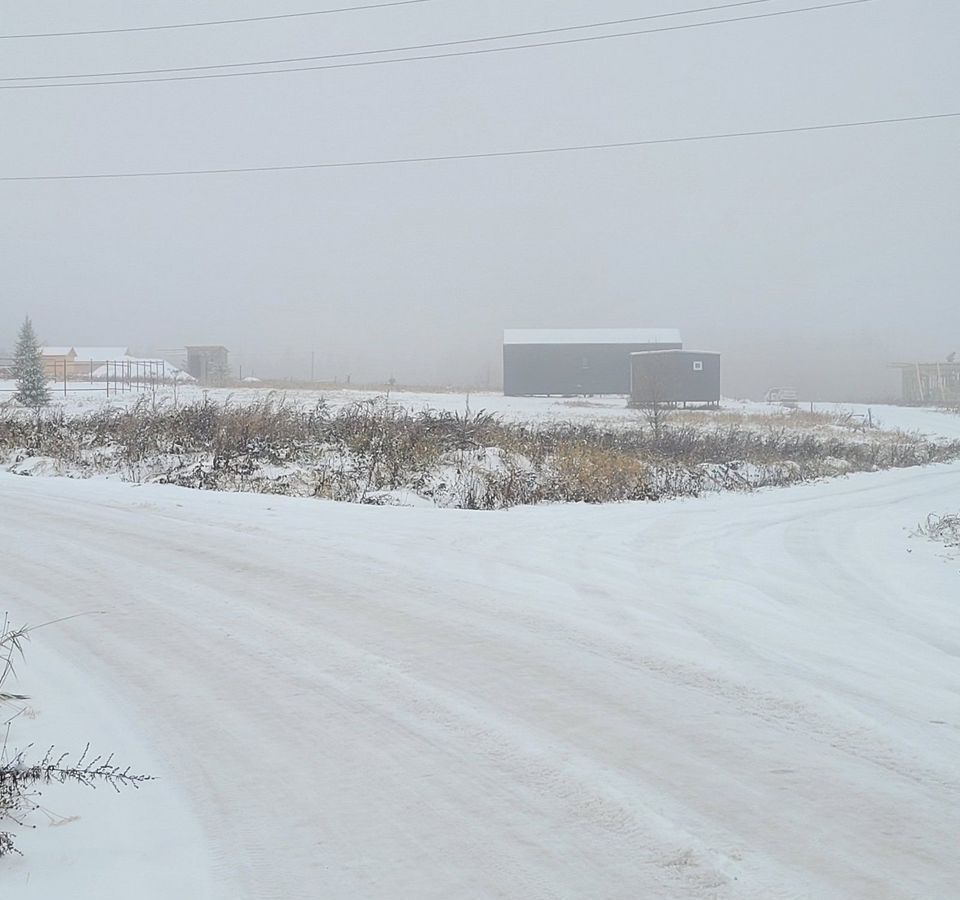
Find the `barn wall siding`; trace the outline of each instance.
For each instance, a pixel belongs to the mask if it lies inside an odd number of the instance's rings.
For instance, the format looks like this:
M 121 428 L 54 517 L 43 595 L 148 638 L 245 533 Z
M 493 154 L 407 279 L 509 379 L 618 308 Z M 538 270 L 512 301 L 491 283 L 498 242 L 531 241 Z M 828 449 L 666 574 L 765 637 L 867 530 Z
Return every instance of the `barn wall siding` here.
M 630 394 L 631 374 L 630 361 L 632 353 L 657 349 L 680 349 L 681 344 L 542 344 L 504 344 L 503 352 L 504 393 L 509 396 L 539 395 Z

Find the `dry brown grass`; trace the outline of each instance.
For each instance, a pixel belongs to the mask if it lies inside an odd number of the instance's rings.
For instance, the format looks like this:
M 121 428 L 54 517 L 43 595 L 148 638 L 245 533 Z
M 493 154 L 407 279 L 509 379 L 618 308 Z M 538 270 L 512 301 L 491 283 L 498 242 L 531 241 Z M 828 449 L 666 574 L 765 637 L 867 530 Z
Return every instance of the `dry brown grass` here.
M 581 501 L 590 502 L 599 497 L 614 501 L 651 499 L 657 495 L 656 482 L 650 463 L 637 456 L 625 454 L 595 446 L 576 446 L 555 456 L 554 467 L 558 487 L 563 486 L 558 492 L 568 501 Z
M 863 417 L 852 413 L 833 413 L 800 409 L 784 408 L 764 413 L 758 412 L 752 413 L 729 410 L 676 410 L 669 415 L 671 424 L 681 425 L 702 426 L 707 423 L 717 427 L 768 428 L 810 431 L 834 429 L 843 429 L 851 431 L 865 431 L 869 426 Z

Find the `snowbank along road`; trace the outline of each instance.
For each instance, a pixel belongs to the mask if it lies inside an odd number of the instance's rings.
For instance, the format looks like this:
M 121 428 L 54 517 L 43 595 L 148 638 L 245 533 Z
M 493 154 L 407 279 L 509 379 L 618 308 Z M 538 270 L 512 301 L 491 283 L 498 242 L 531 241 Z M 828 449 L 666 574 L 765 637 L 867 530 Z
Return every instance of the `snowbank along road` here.
M 139 792 L 117 796 L 50 792 L 43 802 L 78 820 L 20 835 L 25 857 L 0 862 L 2 896 L 94 898 L 495 898 L 955 898 L 960 884 L 960 561 L 908 531 L 930 511 L 960 510 L 960 467 L 953 465 L 871 474 L 782 490 L 674 503 L 524 508 L 495 513 L 361 507 L 263 496 L 202 493 L 167 487 L 0 476 L 0 588 L 15 620 L 32 622 L 102 609 L 37 633 L 21 675 L 40 718 L 15 722 L 17 738 L 93 743 L 163 777 Z

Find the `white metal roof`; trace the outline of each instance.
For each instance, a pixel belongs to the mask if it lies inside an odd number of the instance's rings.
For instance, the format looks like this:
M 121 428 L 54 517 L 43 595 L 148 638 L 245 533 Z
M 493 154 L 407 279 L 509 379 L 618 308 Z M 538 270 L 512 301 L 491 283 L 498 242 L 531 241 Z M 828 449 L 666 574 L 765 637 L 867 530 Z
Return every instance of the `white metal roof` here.
M 610 328 L 592 328 L 588 329 L 505 329 L 503 338 L 504 344 L 653 344 L 662 343 L 681 344 L 681 337 L 678 329 L 668 328 L 630 328 L 626 329 Z
M 43 356 L 50 357 L 69 356 L 73 351 L 76 361 L 105 361 L 122 360 L 128 356 L 128 350 L 124 347 L 87 347 L 65 346 L 42 346 L 41 352 Z
M 73 347 L 77 355 L 76 357 L 78 361 L 106 361 L 121 360 L 128 356 L 128 350 L 124 347 Z
M 644 356 L 658 354 L 678 354 L 704 356 L 719 356 L 721 352 L 717 351 L 694 350 L 682 349 L 665 349 L 663 350 L 654 350 L 633 352 L 630 356 Z

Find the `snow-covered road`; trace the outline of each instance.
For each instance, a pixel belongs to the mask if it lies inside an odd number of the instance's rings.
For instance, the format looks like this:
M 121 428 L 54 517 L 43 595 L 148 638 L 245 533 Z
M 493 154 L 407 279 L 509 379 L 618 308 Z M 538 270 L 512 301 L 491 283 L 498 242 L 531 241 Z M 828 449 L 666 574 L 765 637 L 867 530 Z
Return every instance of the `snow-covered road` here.
M 365 507 L 273 497 L 192 492 L 176 488 L 0 475 L 0 591 L 17 622 L 104 610 L 39 632 L 21 674 L 45 718 L 80 740 L 117 740 L 127 759 L 164 777 L 138 793 L 103 801 L 120 844 L 96 869 L 81 851 L 97 846 L 96 814 L 51 834 L 21 837 L 27 857 L 0 864 L 2 896 L 48 897 L 57 878 L 71 885 L 70 898 L 303 898 L 585 898 L 938 899 L 957 896 L 960 860 L 960 562 L 908 531 L 930 511 L 960 510 L 960 465 L 860 475 L 831 483 L 665 504 L 520 508 L 496 513 Z M 131 861 L 132 847 L 166 833 L 156 853 Z M 55 706 L 83 711 L 64 723 Z M 24 740 L 35 724 L 19 721 Z

